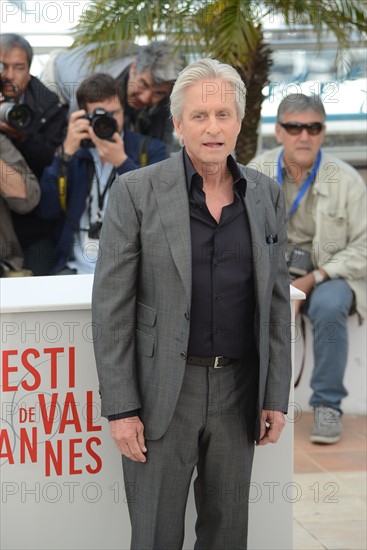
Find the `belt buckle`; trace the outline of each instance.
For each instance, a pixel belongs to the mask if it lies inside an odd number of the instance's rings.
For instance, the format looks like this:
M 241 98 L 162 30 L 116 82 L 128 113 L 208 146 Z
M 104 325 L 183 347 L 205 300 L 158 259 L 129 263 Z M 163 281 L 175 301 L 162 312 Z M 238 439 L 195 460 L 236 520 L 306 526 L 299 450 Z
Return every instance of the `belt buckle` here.
M 214 369 L 218 369 L 223 368 L 223 367 L 219 365 L 219 360 L 224 357 L 222 356 L 216 356 L 214 360 L 214 364 L 213 367 Z

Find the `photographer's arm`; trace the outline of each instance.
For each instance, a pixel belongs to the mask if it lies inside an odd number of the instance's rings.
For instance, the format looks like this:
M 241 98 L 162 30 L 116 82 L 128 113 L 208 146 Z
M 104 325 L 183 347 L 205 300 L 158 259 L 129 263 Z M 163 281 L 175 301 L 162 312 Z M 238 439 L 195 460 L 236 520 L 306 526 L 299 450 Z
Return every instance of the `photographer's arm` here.
M 22 174 L 15 168 L 0 159 L 0 171 L 1 175 L 0 180 L 0 192 L 2 196 L 7 197 L 25 199 L 27 195 L 26 189 L 26 185 L 25 180 Z
M 1 195 L 8 204 L 9 208 L 19 213 L 25 213 L 33 209 L 37 204 L 40 198 L 40 189 L 36 178 L 17 149 L 5 135 L 0 134 L 0 149 L 1 153 L 0 166 L 0 191 Z
M 70 167 L 70 162 L 73 156 L 80 148 L 80 140 L 89 138 L 88 129 L 89 125 L 89 121 L 83 118 L 85 114 L 85 110 L 80 110 L 71 114 L 66 137 L 62 145 L 54 156 L 52 164 L 45 168 L 40 179 L 40 185 L 42 193 L 41 199 L 37 209 L 37 215 L 44 219 L 57 219 L 62 213 L 62 206 L 60 200 L 59 180 L 63 173 L 67 173 Z M 65 163 L 65 156 L 69 157 Z
M 67 130 L 67 134 L 65 139 L 63 143 L 63 151 L 66 155 L 70 156 L 74 155 L 81 145 L 81 140 L 89 138 L 89 128 L 90 124 L 88 120 L 82 117 L 86 114 L 85 110 L 78 110 L 71 114 Z

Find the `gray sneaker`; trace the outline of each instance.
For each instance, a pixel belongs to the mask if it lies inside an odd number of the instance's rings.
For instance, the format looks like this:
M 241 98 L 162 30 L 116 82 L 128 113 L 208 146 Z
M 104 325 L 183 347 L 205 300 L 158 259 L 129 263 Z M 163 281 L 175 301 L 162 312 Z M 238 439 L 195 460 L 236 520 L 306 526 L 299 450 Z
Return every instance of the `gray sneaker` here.
M 314 409 L 314 424 L 311 433 L 310 440 L 312 443 L 329 444 L 337 443 L 340 439 L 342 430 L 342 425 L 340 419 L 341 413 L 333 408 L 324 406 L 319 406 Z

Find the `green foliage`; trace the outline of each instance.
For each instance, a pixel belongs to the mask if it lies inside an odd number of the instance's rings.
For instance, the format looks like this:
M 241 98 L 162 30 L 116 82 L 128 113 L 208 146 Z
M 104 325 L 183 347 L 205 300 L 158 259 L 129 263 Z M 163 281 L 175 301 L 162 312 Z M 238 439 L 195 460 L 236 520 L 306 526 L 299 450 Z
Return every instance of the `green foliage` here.
M 236 67 L 248 88 L 247 112 L 236 149 L 238 159 L 245 163 L 254 156 L 257 141 L 256 128 L 260 115 L 262 98 L 261 91 L 268 80 L 271 53 L 264 43 L 262 25 L 266 17 L 271 19 L 281 14 L 290 28 L 306 27 L 316 32 L 321 47 L 321 37 L 331 31 L 337 39 L 341 51 L 347 47 L 352 37 L 358 35 L 366 40 L 367 24 L 367 4 L 365 0 L 184 0 L 176 2 L 169 0 L 95 0 L 86 10 L 75 30 L 75 45 L 96 44 L 91 53 L 96 64 L 112 56 L 123 55 L 132 43 L 143 37 L 149 42 L 156 39 L 167 39 L 184 53 L 193 52 L 197 55 L 213 57 Z
M 75 45 L 95 43 L 97 48 L 94 54 L 96 62 L 101 62 L 111 56 L 111 49 L 121 52 L 139 37 L 145 36 L 148 41 L 165 37 L 182 50 L 187 52 L 194 51 L 201 55 L 209 55 L 236 66 L 243 65 L 252 66 L 252 53 L 258 48 L 261 38 L 261 21 L 281 13 L 290 27 L 310 25 L 320 39 L 326 31 L 331 31 L 336 37 L 341 47 L 347 46 L 353 30 L 362 34 L 367 32 L 367 9 L 365 1 L 355 0 L 263 0 L 263 2 L 251 0 L 187 0 L 176 2 L 168 0 L 95 0 L 85 11 L 75 30 Z

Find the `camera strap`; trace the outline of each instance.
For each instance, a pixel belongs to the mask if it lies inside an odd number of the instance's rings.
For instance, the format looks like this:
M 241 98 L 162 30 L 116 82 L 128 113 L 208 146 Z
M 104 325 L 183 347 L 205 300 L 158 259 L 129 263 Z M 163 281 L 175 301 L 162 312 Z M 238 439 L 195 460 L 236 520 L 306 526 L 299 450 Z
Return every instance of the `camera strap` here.
M 297 388 L 301 380 L 305 365 L 306 353 L 306 334 L 305 321 L 303 316 L 301 313 L 301 332 L 303 340 L 303 349 L 301 363 L 297 377 L 294 382 L 294 387 Z
M 302 199 L 313 182 L 314 181 L 321 162 L 321 150 L 319 150 L 316 161 L 314 165 L 310 175 L 302 185 L 289 211 L 287 218 L 291 217 L 297 209 Z M 283 162 L 283 156 L 284 150 L 282 150 L 278 156 L 277 169 L 277 180 L 280 185 L 284 184 L 283 183 L 283 170 L 282 166 Z
M 102 218 L 103 208 L 105 200 L 106 195 L 110 188 L 115 178 L 116 174 L 116 169 L 112 168 L 109 176 L 105 186 L 101 193 L 101 184 L 100 179 L 98 175 L 97 169 L 95 169 L 94 175 L 96 179 L 97 187 L 98 200 L 97 221 L 102 223 Z M 91 212 L 92 198 L 92 194 L 90 191 L 89 195 L 88 208 L 88 215 L 89 223 L 91 223 Z
M 151 138 L 150 136 L 145 136 L 141 141 L 139 145 L 139 152 L 138 157 L 140 166 L 143 167 L 148 165 L 149 161 L 148 152 L 148 148 L 150 144 Z

